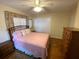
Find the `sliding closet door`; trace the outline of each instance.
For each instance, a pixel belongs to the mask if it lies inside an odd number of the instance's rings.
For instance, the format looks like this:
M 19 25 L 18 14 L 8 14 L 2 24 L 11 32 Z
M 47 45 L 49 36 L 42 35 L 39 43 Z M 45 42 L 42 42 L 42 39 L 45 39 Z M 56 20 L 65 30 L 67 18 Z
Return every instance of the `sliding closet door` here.
M 45 18 L 38 18 L 34 19 L 34 27 L 35 31 L 40 32 L 50 33 L 51 31 L 51 18 L 49 17 Z

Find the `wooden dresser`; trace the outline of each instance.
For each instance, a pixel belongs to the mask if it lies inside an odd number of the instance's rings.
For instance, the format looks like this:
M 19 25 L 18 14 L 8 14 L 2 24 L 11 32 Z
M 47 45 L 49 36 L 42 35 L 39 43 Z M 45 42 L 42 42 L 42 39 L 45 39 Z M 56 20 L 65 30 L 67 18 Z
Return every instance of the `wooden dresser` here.
M 63 38 L 63 42 L 64 48 L 63 46 L 64 50 L 63 48 L 64 52 L 63 50 L 64 54 L 64 59 L 79 59 L 79 29 L 75 28 L 64 28 Z
M 13 52 L 14 52 L 14 48 L 13 44 L 10 40 L 5 42 L 4 42 L 0 44 L 0 59 L 3 59 L 7 56 Z

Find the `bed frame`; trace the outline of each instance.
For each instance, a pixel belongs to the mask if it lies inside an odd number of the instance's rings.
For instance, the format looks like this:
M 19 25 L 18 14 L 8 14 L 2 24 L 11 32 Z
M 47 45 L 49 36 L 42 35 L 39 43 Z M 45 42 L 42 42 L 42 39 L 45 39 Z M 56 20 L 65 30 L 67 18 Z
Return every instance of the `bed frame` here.
M 12 40 L 13 36 L 12 38 L 12 34 L 15 30 L 16 31 L 29 28 L 29 26 L 23 25 L 18 25 L 20 26 L 15 26 L 8 29 L 11 40 Z

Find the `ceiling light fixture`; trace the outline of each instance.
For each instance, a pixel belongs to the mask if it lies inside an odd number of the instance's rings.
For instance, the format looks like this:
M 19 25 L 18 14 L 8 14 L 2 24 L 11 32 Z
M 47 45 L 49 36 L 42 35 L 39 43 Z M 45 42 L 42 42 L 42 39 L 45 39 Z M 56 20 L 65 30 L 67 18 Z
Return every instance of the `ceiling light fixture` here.
M 35 7 L 34 6 L 33 11 L 38 12 L 40 12 L 44 9 L 41 7 Z
M 40 7 L 40 0 L 35 0 L 35 8 L 34 6 L 33 11 L 37 12 L 41 12 L 43 9 L 44 8 Z

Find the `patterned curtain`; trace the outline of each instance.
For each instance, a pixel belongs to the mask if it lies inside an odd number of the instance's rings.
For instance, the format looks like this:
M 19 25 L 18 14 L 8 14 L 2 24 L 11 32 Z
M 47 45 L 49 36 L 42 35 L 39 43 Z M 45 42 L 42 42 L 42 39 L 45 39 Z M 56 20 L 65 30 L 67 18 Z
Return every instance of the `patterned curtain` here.
M 25 21 L 28 22 L 27 16 L 18 14 L 11 12 L 5 11 L 5 19 L 7 28 L 15 27 L 14 26 L 13 17 L 26 18 L 27 20 Z M 25 23 L 27 24 L 29 23 Z

